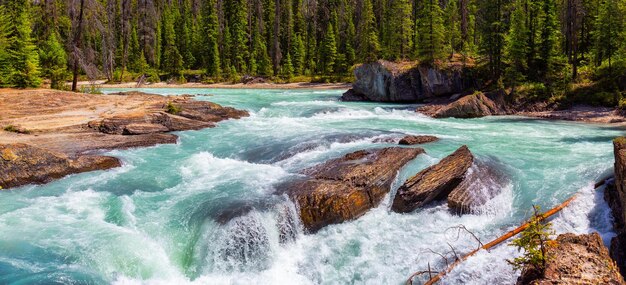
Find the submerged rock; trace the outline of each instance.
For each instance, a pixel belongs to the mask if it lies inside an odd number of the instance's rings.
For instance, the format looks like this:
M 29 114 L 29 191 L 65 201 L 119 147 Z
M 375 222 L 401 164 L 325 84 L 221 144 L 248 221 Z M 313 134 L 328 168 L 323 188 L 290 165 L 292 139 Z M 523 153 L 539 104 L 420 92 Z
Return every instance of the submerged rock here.
M 5 188 L 15 187 L 31 183 L 40 184 L 49 182 L 70 174 L 99 170 L 110 169 L 121 165 L 120 161 L 114 157 L 91 155 L 86 155 L 73 159 L 61 154 L 25 144 L 19 143 L 15 144 L 10 144 L 0 145 L 0 187 Z
M 450 117 L 459 118 L 474 118 L 495 115 L 501 115 L 506 114 L 506 110 L 503 91 L 489 94 L 489 96 L 483 93 L 477 93 L 463 97 L 449 104 L 444 106 L 434 113 L 433 117 L 438 118 L 446 118 Z
M 626 187 L 626 137 L 620 137 L 613 140 L 614 148 L 614 155 L 615 159 L 614 170 L 615 179 L 613 185 L 609 185 L 605 190 L 605 198 L 612 211 L 614 219 L 614 231 L 618 234 L 611 240 L 610 252 L 613 259 L 615 259 L 622 273 L 626 275 Z
M 342 96 L 342 100 L 347 101 L 363 101 L 396 102 L 415 102 L 426 98 L 459 93 L 469 88 L 474 85 L 471 80 L 463 76 L 463 69 L 458 66 L 443 69 L 422 65 L 417 65 L 413 62 L 395 63 L 383 60 L 380 60 L 376 62 L 363 64 L 359 66 L 353 71 L 356 78 L 352 88 Z
M 299 205 L 300 217 L 304 227 L 310 232 L 314 232 L 327 225 L 354 219 L 362 215 L 368 210 L 378 205 L 384 196 L 388 192 L 395 177 L 400 168 L 418 155 L 424 152 L 422 148 L 407 148 L 393 147 L 380 149 L 357 151 L 308 169 L 303 171 L 308 177 L 302 180 L 289 183 L 279 188 L 284 191 Z
M 428 135 L 408 135 L 399 140 L 399 144 L 402 145 L 412 145 L 428 143 L 437 141 L 439 140 L 437 137 Z
M 611 258 L 598 233 L 578 235 L 570 233 L 558 235 L 555 245 L 557 246 L 548 248 L 548 254 L 550 257 L 547 262 L 543 278 L 534 270 L 530 268 L 524 269 L 517 282 L 518 285 L 533 284 L 613 284 L 617 285 L 626 284 L 623 278 L 620 274 L 614 262 Z
M 392 211 L 404 213 L 410 212 L 420 207 L 433 201 L 445 199 L 463 180 L 466 173 L 475 159 L 467 146 L 462 146 L 453 153 L 436 164 L 421 171 L 409 179 L 399 188 L 392 205 Z

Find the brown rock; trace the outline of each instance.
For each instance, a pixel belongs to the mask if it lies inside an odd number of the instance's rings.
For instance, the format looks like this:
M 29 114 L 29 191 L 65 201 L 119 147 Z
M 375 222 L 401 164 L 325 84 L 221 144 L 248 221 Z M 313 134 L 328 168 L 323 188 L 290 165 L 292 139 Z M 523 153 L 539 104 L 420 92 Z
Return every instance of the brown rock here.
M 439 140 L 437 137 L 428 135 L 408 135 L 404 137 L 399 141 L 400 146 L 401 145 L 412 145 L 428 143 L 437 141 Z
M 0 160 L 0 187 L 7 188 L 19 186 L 31 183 L 39 184 L 46 183 L 70 174 L 78 173 L 88 171 L 108 169 L 120 166 L 120 162 L 117 158 L 111 157 L 90 155 L 80 157 L 76 159 L 71 159 L 62 154 L 53 152 L 25 144 L 17 143 L 19 144 L 10 144 L 0 145 L 0 151 L 3 155 L 3 159 Z M 11 153 L 10 157 L 4 155 Z
M 448 205 L 451 211 L 458 214 L 465 214 L 474 212 L 476 208 L 481 206 L 501 192 L 506 182 L 506 176 L 493 166 L 482 163 L 476 162 L 470 167 L 463 180 L 448 196 Z
M 614 170 L 615 179 L 614 184 L 605 188 L 605 198 L 612 211 L 614 219 L 614 230 L 618 235 L 612 239 L 610 249 L 612 258 L 615 259 L 622 273 L 626 275 L 626 187 L 626 137 L 620 137 L 613 140 L 614 148 L 614 155 L 615 159 Z
M 164 126 L 159 124 L 145 123 L 132 123 L 125 126 L 122 134 L 127 135 L 135 135 L 155 133 L 166 132 L 170 130 L 168 128 Z
M 543 277 L 537 278 L 538 274 L 530 268 L 524 269 L 517 282 L 518 285 L 531 284 L 543 285 L 554 284 L 613 284 L 617 285 L 626 284 L 621 276 L 615 263 L 611 258 L 598 233 L 578 235 L 570 233 L 558 235 L 556 242 L 556 246 L 548 249 L 548 254 L 550 257 L 547 262 Z
M 450 117 L 459 118 L 474 118 L 495 115 L 500 115 L 506 113 L 503 101 L 502 96 L 494 96 L 495 100 L 494 100 L 482 93 L 476 93 L 464 97 L 445 106 L 439 109 L 434 113 L 433 117 L 438 118 L 446 118 Z
M 389 148 L 370 150 L 361 150 L 302 171 L 309 177 L 304 180 L 290 183 L 282 187 L 299 206 L 300 217 L 306 229 L 312 232 L 316 231 L 327 225 L 354 219 L 362 215 L 368 210 L 378 205 L 384 196 L 389 190 L 398 170 L 405 164 L 424 151 L 419 148 L 405 148 L 394 147 Z
M 406 181 L 398 190 L 393 202 L 392 211 L 404 213 L 410 212 L 432 201 L 445 199 L 463 180 L 466 173 L 472 164 L 474 159 L 467 146 L 463 146 L 452 154 L 441 160 L 438 164 L 428 167 Z

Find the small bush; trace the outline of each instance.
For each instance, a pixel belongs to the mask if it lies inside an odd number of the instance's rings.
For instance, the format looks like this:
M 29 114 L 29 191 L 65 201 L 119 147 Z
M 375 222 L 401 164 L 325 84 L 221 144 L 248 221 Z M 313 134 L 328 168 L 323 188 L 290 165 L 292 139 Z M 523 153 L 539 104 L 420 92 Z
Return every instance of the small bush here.
M 168 102 L 168 103 L 166 106 L 166 111 L 167 113 L 176 115 L 180 113 L 182 110 L 180 106 L 177 106 L 172 103 L 173 102 Z
M 23 134 L 30 134 L 30 131 L 28 130 L 19 128 L 13 125 L 8 125 L 3 128 L 4 131 L 16 133 Z
M 81 86 L 80 91 L 81 93 L 94 94 L 103 94 L 101 91 L 100 86 L 96 84 L 91 84 L 87 86 Z
M 523 255 L 512 260 L 506 260 L 517 270 L 529 269 L 533 270 L 541 275 L 543 275 L 549 257 L 547 251 L 548 249 L 553 243 L 549 236 L 554 235 L 551 223 L 545 221 L 539 212 L 540 208 L 539 206 L 533 206 L 534 214 L 528 223 L 529 225 L 525 230 L 521 232 L 520 236 L 512 241 L 509 245 L 517 247 L 518 251 L 524 251 Z

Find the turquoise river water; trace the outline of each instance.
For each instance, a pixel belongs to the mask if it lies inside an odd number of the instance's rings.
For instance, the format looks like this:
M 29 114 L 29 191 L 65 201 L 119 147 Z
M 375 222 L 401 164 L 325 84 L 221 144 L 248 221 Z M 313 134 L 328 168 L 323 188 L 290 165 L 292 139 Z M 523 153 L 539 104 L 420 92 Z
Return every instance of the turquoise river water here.
M 552 221 L 557 232 L 600 232 L 606 242 L 612 237 L 611 217 L 601 192 L 592 190 L 594 181 L 611 171 L 613 161 L 611 139 L 622 134 L 623 130 L 598 125 L 536 120 L 520 117 L 492 117 L 470 120 L 429 118 L 414 112 L 415 105 L 347 103 L 338 101 L 341 91 L 269 90 L 146 89 L 142 91 L 163 94 L 200 94 L 196 98 L 250 111 L 251 117 L 222 122 L 215 128 L 177 133 L 180 137 L 178 144 L 107 152 L 124 160 L 122 168 L 73 175 L 49 184 L 0 192 L 0 284 L 386 284 L 403 284 L 411 272 L 444 266 L 441 258 L 431 252 L 449 253 L 449 244 L 463 253 L 477 246 L 470 236 L 445 229 L 462 224 L 486 242 L 513 228 L 528 217 L 533 204 L 548 208 L 579 192 L 579 198 Z M 298 170 L 355 150 L 391 146 L 387 143 L 373 143 L 376 138 L 399 137 L 405 134 L 426 134 L 440 136 L 440 141 L 422 146 L 427 151 L 401 170 L 391 193 L 380 205 L 357 220 L 327 227 L 314 234 L 303 233 L 294 214 L 295 206 L 284 197 L 274 195 L 274 185 L 296 178 Z M 465 143 L 479 159 L 499 165 L 509 178 L 501 193 L 474 214 L 461 216 L 450 214 L 445 203 L 436 203 L 407 215 L 390 212 L 390 200 L 400 182 L 449 154 Z M 443 280 L 443 284 L 512 284 L 517 275 L 505 260 L 518 255 L 516 249 L 504 245 L 488 252 L 484 251 L 466 261 Z M 288 243 L 279 243 L 278 226 L 292 226 L 295 234 Z M 255 209 L 240 216 L 231 213 L 244 205 Z

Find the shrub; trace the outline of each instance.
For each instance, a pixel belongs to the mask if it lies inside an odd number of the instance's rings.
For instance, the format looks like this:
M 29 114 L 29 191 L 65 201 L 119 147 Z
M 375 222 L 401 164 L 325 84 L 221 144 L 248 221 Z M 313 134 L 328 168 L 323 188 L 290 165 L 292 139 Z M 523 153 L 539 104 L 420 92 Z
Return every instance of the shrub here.
M 168 102 L 166 106 L 166 112 L 172 114 L 176 115 L 178 114 L 182 111 L 180 106 L 177 106 L 172 103 L 173 102 Z
M 516 270 L 531 269 L 542 275 L 546 267 L 546 264 L 549 258 L 547 251 L 551 244 L 550 236 L 554 234 L 551 223 L 545 221 L 539 213 L 540 207 L 538 206 L 533 206 L 534 213 L 528 224 L 527 228 L 521 232 L 520 236 L 512 241 L 509 245 L 517 247 L 518 251 L 525 251 L 521 256 L 508 261 Z

